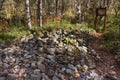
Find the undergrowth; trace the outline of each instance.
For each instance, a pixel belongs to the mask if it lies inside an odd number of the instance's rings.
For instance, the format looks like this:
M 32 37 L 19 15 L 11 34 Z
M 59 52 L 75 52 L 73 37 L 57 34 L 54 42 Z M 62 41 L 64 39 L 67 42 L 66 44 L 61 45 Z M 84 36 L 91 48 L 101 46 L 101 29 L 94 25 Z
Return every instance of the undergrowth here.
M 107 49 L 112 53 L 116 55 L 117 62 L 118 61 L 120 61 L 120 25 L 119 21 L 120 23 L 120 18 L 112 16 L 113 17 L 110 17 L 108 18 L 106 31 L 104 33 L 104 43 Z
M 16 27 L 18 26 L 9 26 L 9 29 L 6 31 L 1 31 L 0 34 L 0 42 L 5 41 L 6 42 L 10 42 L 14 40 L 20 39 L 21 37 L 25 35 L 29 35 L 30 33 L 30 31 L 24 26 Z
M 44 27 L 33 26 L 33 29 L 32 30 L 28 30 L 26 26 L 22 25 L 18 26 L 15 26 L 11 24 L 10 23 L 8 31 L 2 32 L 0 32 L 0 41 L 5 41 L 10 42 L 8 41 L 18 40 L 23 36 L 27 36 L 34 33 L 31 32 L 34 31 L 39 34 L 41 34 L 41 32 L 50 31 L 48 32 L 55 31 L 61 29 L 63 29 L 67 31 L 68 29 L 68 31 L 72 30 L 81 29 L 81 28 L 86 31 L 88 31 L 89 29 L 90 32 L 95 31 L 91 28 L 88 28 L 88 24 L 86 23 L 85 23 L 77 24 L 79 23 L 75 24 L 71 24 L 69 21 L 63 20 L 61 22 L 53 21 L 55 22 L 50 22 L 44 25 L 42 26 Z

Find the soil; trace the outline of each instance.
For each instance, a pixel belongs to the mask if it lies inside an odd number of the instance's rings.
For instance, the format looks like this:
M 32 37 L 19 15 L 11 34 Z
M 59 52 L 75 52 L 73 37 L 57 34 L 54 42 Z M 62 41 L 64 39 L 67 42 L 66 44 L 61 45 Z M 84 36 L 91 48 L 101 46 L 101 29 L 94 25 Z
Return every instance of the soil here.
M 104 75 L 105 74 L 111 71 L 114 71 L 118 74 L 116 75 L 119 79 L 120 77 L 120 65 L 117 65 L 116 63 L 115 54 L 114 54 L 110 52 L 108 52 L 110 51 L 101 46 L 105 45 L 103 44 L 103 40 L 104 38 L 102 33 L 95 33 L 94 37 L 95 35 L 95 39 L 91 42 L 93 43 L 90 43 L 92 47 L 100 57 L 101 59 L 101 61 L 97 62 L 97 65 L 96 70 L 100 73 L 101 71 Z M 105 80 L 110 80 L 106 78 Z

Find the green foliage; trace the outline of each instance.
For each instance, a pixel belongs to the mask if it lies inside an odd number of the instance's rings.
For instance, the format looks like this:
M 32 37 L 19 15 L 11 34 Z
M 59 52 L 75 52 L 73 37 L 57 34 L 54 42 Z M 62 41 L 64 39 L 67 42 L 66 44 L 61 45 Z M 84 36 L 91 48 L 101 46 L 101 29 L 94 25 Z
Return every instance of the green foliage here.
M 15 8 L 15 4 L 14 0 L 8 0 L 4 2 L 2 12 L 1 10 L 1 15 L 0 16 L 5 18 L 8 19 L 12 19 L 10 18 L 14 16 Z
M 120 22 L 119 24 L 120 20 L 120 19 L 115 17 L 112 17 L 108 18 L 106 31 L 104 33 L 105 40 L 110 40 L 108 41 L 113 40 L 120 39 Z
M 86 27 L 88 26 L 88 24 L 84 22 L 85 23 L 77 24 L 71 24 L 69 21 L 63 20 L 60 22 L 50 22 L 42 27 L 44 29 L 42 30 L 48 31 L 52 31 L 62 29 L 70 30 L 74 30 L 82 28 L 84 30 L 88 30 L 93 31 L 93 29 L 91 28 Z
M 19 27 L 15 26 L 10 26 L 9 29 L 9 31 L 4 32 L 0 32 L 0 41 L 7 41 L 8 42 L 13 40 L 17 40 L 18 39 L 19 40 L 22 36 L 27 35 L 31 34 L 30 33 L 29 29 L 28 31 L 24 26 Z
M 113 53 L 116 54 L 118 62 L 119 60 L 120 62 L 120 25 L 119 21 L 120 23 L 120 18 L 114 17 L 112 16 L 108 18 L 106 31 L 104 33 L 104 43 L 107 49 Z
M 55 31 L 60 29 L 64 29 L 69 31 L 72 30 L 81 29 L 85 31 L 89 31 L 91 32 L 95 31 L 91 28 L 86 27 L 88 26 L 87 23 L 76 24 L 72 24 L 68 21 L 64 20 L 60 22 L 50 22 L 47 24 L 43 25 L 43 27 L 42 28 L 37 26 L 33 26 L 33 29 L 31 29 L 37 33 L 37 35 L 41 35 L 43 33 L 41 32 L 50 31 L 48 32 Z M 17 39 L 19 40 L 22 36 L 33 34 L 29 29 L 28 31 L 26 26 L 25 28 L 25 25 L 21 24 L 18 24 L 18 26 L 13 25 L 15 24 L 10 23 L 9 26 L 9 31 L 5 32 L 0 32 L 0 41 L 11 41 Z

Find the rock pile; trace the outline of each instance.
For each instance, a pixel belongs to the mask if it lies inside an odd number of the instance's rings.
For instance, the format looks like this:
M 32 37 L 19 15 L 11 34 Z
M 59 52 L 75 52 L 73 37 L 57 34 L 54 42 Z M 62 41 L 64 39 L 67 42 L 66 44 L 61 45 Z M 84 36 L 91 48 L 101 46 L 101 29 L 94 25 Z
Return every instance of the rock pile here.
M 44 35 L 40 37 L 36 36 L 38 37 L 32 35 L 28 37 L 23 37 L 20 42 L 15 42 L 10 45 L 0 45 L 0 80 L 103 80 L 102 77 L 97 74 L 94 69 L 96 67 L 95 63 L 96 57 L 98 61 L 99 59 L 95 56 L 98 55 L 94 52 L 96 51 L 90 50 L 87 46 L 87 42 L 88 34 L 82 30 L 78 30 L 70 31 L 58 30 L 60 31 L 52 32 L 46 32 L 42 34 Z

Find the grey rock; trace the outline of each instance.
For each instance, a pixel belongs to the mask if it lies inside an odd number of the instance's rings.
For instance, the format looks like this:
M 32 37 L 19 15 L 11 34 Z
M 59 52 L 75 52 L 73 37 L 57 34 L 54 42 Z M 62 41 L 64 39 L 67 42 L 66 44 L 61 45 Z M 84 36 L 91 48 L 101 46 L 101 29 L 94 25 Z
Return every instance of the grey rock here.
M 81 46 L 77 48 L 82 52 L 81 55 L 85 57 L 86 56 L 88 51 L 87 52 L 87 47 L 83 46 Z
M 28 55 L 24 57 L 27 58 L 29 59 L 32 58 L 32 55 Z
M 31 74 L 30 79 L 31 80 L 40 80 L 41 76 L 33 74 Z
M 51 60 L 55 58 L 54 57 L 53 55 L 47 55 L 46 57 Z
M 54 76 L 54 72 L 55 74 L 54 70 L 49 70 L 48 73 L 49 78 L 50 77 Z
M 54 54 L 56 49 L 54 48 L 47 48 L 48 53 L 49 53 L 53 55 Z
M 42 76 L 42 80 L 50 80 L 48 76 L 44 73 L 42 73 L 41 76 Z
M 35 69 L 34 72 L 34 74 L 40 74 L 40 69 Z
M 69 63 L 67 67 L 70 69 L 74 70 L 75 69 L 74 65 L 70 64 Z
M 87 60 L 86 66 L 87 64 L 89 68 L 95 68 L 96 67 L 95 63 L 91 60 Z
M 0 77 L 0 80 L 6 80 L 6 78 L 4 77 Z
M 67 69 L 63 67 L 61 70 L 63 72 Z
M 84 58 L 81 58 L 80 63 L 81 66 L 85 65 L 85 61 Z
M 80 78 L 79 76 L 78 80 L 103 80 L 103 79 L 100 75 L 99 77 L 97 73 L 95 73 L 95 70 L 90 70 L 92 71 L 88 71 L 84 73 L 81 73 Z
M 3 66 L 2 66 L 4 70 L 8 69 L 9 65 L 10 64 L 4 63 L 3 62 Z
M 64 80 L 65 76 L 63 74 L 59 73 L 56 74 L 56 75 L 60 80 Z
M 20 66 L 16 65 L 15 67 L 14 65 L 14 70 L 13 71 L 14 73 L 18 73 L 20 69 Z
M 50 60 L 46 62 L 48 63 L 48 65 L 52 67 L 56 66 L 55 65 L 55 61 Z
M 83 74 L 82 73 L 78 79 L 79 80 L 85 80 L 85 75 Z
M 56 53 L 60 54 L 64 54 L 66 50 L 67 49 L 63 48 L 63 46 L 59 48 L 56 48 Z
M 80 63 L 79 65 L 78 63 L 76 66 L 77 69 L 80 69 L 81 67 Z
M 74 71 L 70 69 L 66 69 L 66 73 L 69 74 L 73 75 L 74 73 Z
M 118 80 L 118 76 L 117 78 L 116 73 L 115 71 L 113 71 L 109 72 L 107 75 L 106 73 L 106 77 L 110 79 L 111 80 Z
M 53 76 L 52 80 L 60 80 L 57 76 Z
M 116 76 L 116 72 L 115 71 L 110 71 L 109 74 L 113 75 L 111 76 Z
M 23 36 L 21 39 L 21 42 L 28 42 L 28 38 L 25 37 L 27 36 Z
M 45 65 L 43 64 L 39 64 L 38 67 L 39 68 L 41 72 L 45 72 L 46 70 Z
M 0 72 L 0 75 L 4 76 L 8 75 L 8 70 L 2 70 L 4 71 Z
M 16 80 L 18 76 L 19 75 L 13 74 L 8 74 L 8 75 L 7 79 L 10 80 Z
M 34 61 L 31 62 L 31 67 L 36 67 L 36 62 Z

